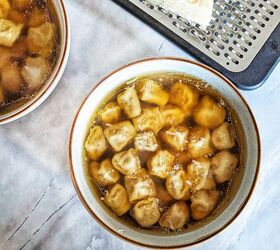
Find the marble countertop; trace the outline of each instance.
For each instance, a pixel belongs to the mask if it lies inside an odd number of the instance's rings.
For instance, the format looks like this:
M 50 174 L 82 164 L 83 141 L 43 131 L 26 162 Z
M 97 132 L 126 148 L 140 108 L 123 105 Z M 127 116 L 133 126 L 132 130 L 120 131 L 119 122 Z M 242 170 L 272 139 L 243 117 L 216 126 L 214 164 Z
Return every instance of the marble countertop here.
M 119 66 L 140 58 L 159 56 L 176 56 L 188 58 L 191 57 L 153 30 L 109 0 L 66 0 L 72 31 L 72 46 L 68 65 L 59 85 L 48 99 L 32 113 L 17 121 L 0 127 L 0 249 L 57 249 L 62 250 L 67 249 L 129 250 L 138 248 L 122 241 L 111 235 L 97 224 L 86 211 L 79 200 L 72 185 L 68 168 L 68 139 L 71 123 L 80 103 L 97 81 L 103 76 Z M 280 220 L 280 170 L 280 98 L 280 63 L 274 70 L 264 86 L 254 91 L 242 93 L 251 106 L 259 126 L 262 143 L 262 164 L 258 182 L 252 198 L 243 212 L 226 230 L 206 242 L 193 248 L 198 249 L 278 249 L 280 242 L 279 228 Z

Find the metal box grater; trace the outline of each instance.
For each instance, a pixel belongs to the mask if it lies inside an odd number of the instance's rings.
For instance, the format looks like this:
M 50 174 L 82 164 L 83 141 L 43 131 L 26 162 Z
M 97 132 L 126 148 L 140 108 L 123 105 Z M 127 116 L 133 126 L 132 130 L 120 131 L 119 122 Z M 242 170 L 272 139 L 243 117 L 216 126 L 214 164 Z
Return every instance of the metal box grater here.
M 149 0 L 113 0 L 121 5 L 161 32 L 177 44 L 203 62 L 216 69 L 222 73 L 236 84 L 239 88 L 246 89 L 252 89 L 261 86 L 269 74 L 276 65 L 280 57 L 280 0 L 215 0 L 211 22 L 207 28 L 203 28 L 196 24 L 191 23 L 179 16 L 173 14 L 158 6 L 154 6 Z

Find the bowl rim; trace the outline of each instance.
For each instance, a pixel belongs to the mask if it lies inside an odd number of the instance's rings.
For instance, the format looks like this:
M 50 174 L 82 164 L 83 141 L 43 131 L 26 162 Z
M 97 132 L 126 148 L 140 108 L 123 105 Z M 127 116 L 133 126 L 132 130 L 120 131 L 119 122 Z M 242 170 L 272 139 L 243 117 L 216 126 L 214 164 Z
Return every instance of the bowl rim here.
M 21 109 L 22 106 L 18 107 L 18 110 L 14 113 L 6 117 L 0 118 L 0 125 L 3 124 L 11 122 L 24 116 L 31 112 L 39 106 L 52 92 L 58 83 L 60 79 L 58 80 L 57 78 L 59 75 L 61 71 L 66 65 L 69 53 L 70 47 L 70 38 L 69 33 L 70 35 L 69 24 L 69 19 L 64 2 L 63 0 L 58 0 L 61 5 L 62 10 L 62 14 L 65 20 L 63 24 L 65 27 L 65 41 L 63 45 L 62 46 L 63 51 L 60 62 L 59 63 L 55 72 L 53 75 L 52 80 L 45 85 L 47 85 L 45 89 L 39 95 L 32 98 L 26 107 L 25 107 Z M 35 105 L 38 104 L 37 106 Z
M 211 238 L 221 232 L 231 224 L 240 214 L 246 206 L 252 196 L 259 175 L 261 159 L 261 145 L 260 136 L 256 120 L 254 116 L 252 111 L 247 102 L 234 84 L 228 79 L 219 72 L 204 64 L 188 59 L 176 57 L 151 57 L 137 60 L 118 68 L 114 70 L 98 81 L 95 86 L 91 89 L 89 93 L 84 99 L 80 105 L 74 117 L 71 127 L 69 138 L 68 150 L 69 166 L 70 174 L 73 185 L 78 196 L 81 202 L 91 216 L 96 222 L 113 235 L 121 239 L 134 245 L 152 249 L 152 248 L 163 249 L 176 249 L 186 247 L 190 247 L 196 245 L 205 241 Z M 196 65 L 214 74 L 226 83 L 229 87 L 233 89 L 240 98 L 248 110 L 253 122 L 253 126 L 255 129 L 257 142 L 258 156 L 256 170 L 253 182 L 250 188 L 250 191 L 241 205 L 236 211 L 234 215 L 220 228 L 214 232 L 204 236 L 204 237 L 194 242 L 173 246 L 159 246 L 142 243 L 138 241 L 130 239 L 119 233 L 115 230 L 102 221 L 89 206 L 80 189 L 77 183 L 76 177 L 74 173 L 74 168 L 72 158 L 72 146 L 73 134 L 76 123 L 81 110 L 88 99 L 99 85 L 103 83 L 107 79 L 116 73 L 128 67 L 141 63 L 149 61 L 158 61 L 161 60 L 170 60 L 183 62 Z

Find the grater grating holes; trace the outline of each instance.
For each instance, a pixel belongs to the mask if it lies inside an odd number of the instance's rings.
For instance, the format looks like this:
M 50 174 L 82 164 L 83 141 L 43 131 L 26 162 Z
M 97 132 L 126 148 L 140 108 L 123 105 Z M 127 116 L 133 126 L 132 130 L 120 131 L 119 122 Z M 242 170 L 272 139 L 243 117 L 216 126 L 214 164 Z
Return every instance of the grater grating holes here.
M 198 25 L 190 22 L 179 16 L 175 15 L 160 7 L 154 6 L 147 0 L 128 0 L 144 10 L 178 35 L 199 49 L 211 58 L 223 66 L 232 71 L 237 72 L 245 69 L 250 63 L 272 31 L 277 24 L 276 17 L 280 15 L 278 0 L 214 0 L 214 8 L 211 22 L 207 28 L 203 28 Z M 266 37 L 263 41 L 262 37 Z M 237 64 L 241 66 L 236 67 Z

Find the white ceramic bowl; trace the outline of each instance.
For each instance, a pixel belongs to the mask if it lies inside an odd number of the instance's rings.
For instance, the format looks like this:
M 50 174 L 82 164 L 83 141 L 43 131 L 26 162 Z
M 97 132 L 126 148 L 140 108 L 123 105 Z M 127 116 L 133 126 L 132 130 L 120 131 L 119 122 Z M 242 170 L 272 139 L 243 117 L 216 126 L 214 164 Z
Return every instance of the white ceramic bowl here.
M 214 70 L 204 65 L 194 62 L 182 59 L 174 58 L 152 58 L 138 61 L 125 66 L 113 72 L 107 76 L 97 84 L 82 104 L 74 120 L 71 132 L 69 146 L 70 168 L 72 180 L 76 190 L 83 204 L 91 215 L 105 228 L 117 236 L 125 240 L 142 246 L 160 248 L 172 248 L 185 246 L 189 246 L 209 238 L 219 232 L 232 222 L 246 205 L 255 185 L 258 173 L 260 161 L 260 144 L 258 130 L 253 115 L 245 101 L 238 91 L 230 81 Z M 84 140 L 88 132 L 88 128 L 91 117 L 102 101 L 111 91 L 115 89 L 122 83 L 137 76 L 160 72 L 171 72 L 186 73 L 192 75 L 205 81 L 212 85 L 227 101 L 230 106 L 237 111 L 244 130 L 244 140 L 247 150 L 244 165 L 244 170 L 234 194 L 224 209 L 213 219 L 194 230 L 189 231 L 187 230 L 179 234 L 169 234 L 133 227 L 117 218 L 103 203 L 99 198 L 97 193 L 93 192 L 86 179 L 82 156 Z
M 32 99 L 16 109 L 3 115 L 0 115 L 0 125 L 13 121 L 20 118 L 29 113 L 39 106 L 52 92 L 55 88 L 60 80 L 64 71 L 68 60 L 70 48 L 70 31 L 67 12 L 64 4 L 63 0 L 50 0 L 53 4 L 57 17 L 59 26 L 60 37 L 61 41 L 58 58 L 54 67 L 50 75 L 47 80 Z

